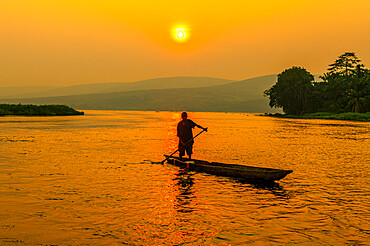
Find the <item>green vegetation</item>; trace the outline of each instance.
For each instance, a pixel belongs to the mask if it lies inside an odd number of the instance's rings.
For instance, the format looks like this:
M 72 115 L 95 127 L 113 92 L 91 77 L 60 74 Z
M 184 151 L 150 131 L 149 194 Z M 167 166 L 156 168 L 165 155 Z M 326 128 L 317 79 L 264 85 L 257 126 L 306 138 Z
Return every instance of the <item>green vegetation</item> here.
M 82 115 L 85 113 L 83 112 L 79 112 L 74 109 L 64 105 L 32 105 L 10 104 L 0 104 L 0 116 L 10 115 L 33 116 L 57 116 L 78 115 Z
M 288 114 L 298 115 L 302 112 L 310 111 L 310 95 L 313 89 L 314 76 L 312 75 L 303 68 L 297 67 L 292 67 L 279 74 L 277 83 L 268 90 L 265 91 L 265 93 L 270 99 L 269 106 L 278 108 L 282 107 L 284 112 Z
M 347 119 L 363 119 L 359 114 L 343 114 L 348 112 L 357 113 L 363 113 L 370 112 L 370 70 L 364 67 L 354 53 L 347 52 L 339 57 L 334 63 L 329 65 L 328 72 L 322 76 L 323 82 L 314 82 L 314 78 L 306 69 L 299 67 L 294 67 L 287 69 L 278 75 L 278 79 L 275 85 L 264 92 L 265 96 L 269 98 L 269 107 L 282 108 L 285 114 L 311 118 L 319 118 L 324 117 L 341 119 L 343 117 Z M 318 113 L 316 112 L 329 112 L 327 113 Z M 365 114 L 364 119 L 368 118 Z
M 359 121 L 366 122 L 370 122 L 370 112 L 366 113 L 350 113 L 352 112 L 336 114 L 334 113 L 316 112 L 318 113 L 313 113 L 301 115 L 299 116 L 295 115 L 281 114 L 278 113 L 274 114 L 269 113 L 268 115 L 266 112 L 265 116 L 270 116 L 280 118 L 289 118 L 310 119 L 323 119 L 342 120 Z

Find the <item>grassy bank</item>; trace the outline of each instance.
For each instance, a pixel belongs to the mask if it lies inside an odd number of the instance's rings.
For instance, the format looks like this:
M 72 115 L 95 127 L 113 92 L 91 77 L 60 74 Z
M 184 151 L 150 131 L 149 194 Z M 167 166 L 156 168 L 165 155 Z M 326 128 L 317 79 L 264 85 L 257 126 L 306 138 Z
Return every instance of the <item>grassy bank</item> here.
M 0 116 L 10 115 L 25 116 L 58 116 L 79 115 L 83 115 L 84 113 L 85 112 L 80 112 L 72 108 L 65 105 L 32 105 L 10 104 L 0 104 Z
M 340 120 L 359 121 L 366 122 L 370 122 L 370 112 L 366 113 L 344 113 L 336 114 L 332 113 L 318 112 L 319 113 L 314 113 L 306 114 L 299 116 L 294 115 L 278 114 L 280 113 L 274 114 L 264 114 L 264 116 L 276 117 L 281 118 L 287 118 L 308 119 L 325 119 Z

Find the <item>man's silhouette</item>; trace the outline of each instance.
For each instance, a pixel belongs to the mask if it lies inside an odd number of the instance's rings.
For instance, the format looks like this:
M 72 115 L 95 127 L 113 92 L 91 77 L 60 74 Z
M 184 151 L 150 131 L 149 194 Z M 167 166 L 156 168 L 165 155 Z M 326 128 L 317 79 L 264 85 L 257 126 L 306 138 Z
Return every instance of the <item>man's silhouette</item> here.
M 196 126 L 206 131 L 207 131 L 207 128 L 203 128 L 203 127 L 195 123 L 191 120 L 187 119 L 187 113 L 183 112 L 181 116 L 183 120 L 179 122 L 177 126 L 177 135 L 179 138 L 179 156 L 181 160 L 183 156 L 184 156 L 186 152 L 189 157 L 189 159 L 191 159 L 193 144 L 194 143 L 192 129 Z

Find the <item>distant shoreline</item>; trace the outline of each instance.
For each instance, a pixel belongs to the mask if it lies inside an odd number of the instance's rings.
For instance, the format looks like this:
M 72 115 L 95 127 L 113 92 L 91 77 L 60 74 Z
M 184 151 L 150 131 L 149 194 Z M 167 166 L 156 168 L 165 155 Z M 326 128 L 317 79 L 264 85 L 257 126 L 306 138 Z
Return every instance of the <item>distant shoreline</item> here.
M 366 122 L 370 122 L 370 112 L 366 113 L 342 113 L 336 114 L 332 113 L 320 112 L 316 112 L 318 113 L 313 113 L 301 115 L 299 116 L 293 115 L 289 115 L 277 113 L 266 113 L 261 116 L 266 116 L 280 118 L 302 119 L 318 119 L 339 120 L 353 121 Z
M 0 104 L 0 116 L 65 116 L 80 115 L 84 115 L 84 112 L 80 111 L 78 111 L 68 106 L 64 105 L 35 105 L 29 104 L 25 105 L 19 104 Z

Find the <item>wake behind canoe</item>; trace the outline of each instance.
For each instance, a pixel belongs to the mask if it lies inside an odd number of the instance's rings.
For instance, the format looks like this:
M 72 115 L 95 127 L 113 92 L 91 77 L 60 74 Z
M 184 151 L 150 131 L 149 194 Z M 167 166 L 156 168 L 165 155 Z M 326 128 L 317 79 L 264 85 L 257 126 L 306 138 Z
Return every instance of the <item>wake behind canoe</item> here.
M 231 177 L 235 178 L 248 180 L 253 181 L 266 182 L 270 182 L 282 179 L 288 174 L 294 172 L 291 170 L 287 170 L 267 168 L 254 167 L 235 164 L 230 164 L 215 162 L 210 162 L 202 160 L 192 159 L 190 160 L 184 157 L 181 161 L 178 157 L 170 157 L 166 155 L 165 156 L 168 162 L 169 163 L 181 167 L 189 168 L 191 170 L 222 176 Z

